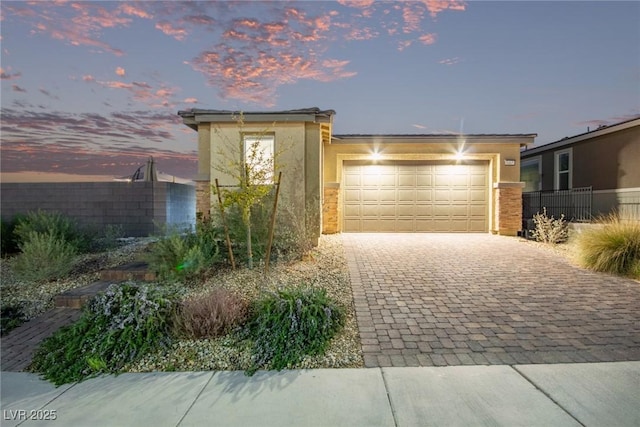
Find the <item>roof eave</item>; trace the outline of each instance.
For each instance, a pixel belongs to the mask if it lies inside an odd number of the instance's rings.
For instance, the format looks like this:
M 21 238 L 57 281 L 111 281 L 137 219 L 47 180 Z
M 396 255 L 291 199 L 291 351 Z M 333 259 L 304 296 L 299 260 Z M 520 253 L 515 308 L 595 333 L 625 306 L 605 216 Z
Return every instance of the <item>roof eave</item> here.
M 527 156 L 537 154 L 546 151 L 560 148 L 586 140 L 603 136 L 612 133 L 617 132 L 637 126 L 640 126 L 640 118 L 630 120 L 605 127 L 571 137 L 567 137 L 560 140 L 549 143 L 526 150 L 521 152 L 521 156 Z

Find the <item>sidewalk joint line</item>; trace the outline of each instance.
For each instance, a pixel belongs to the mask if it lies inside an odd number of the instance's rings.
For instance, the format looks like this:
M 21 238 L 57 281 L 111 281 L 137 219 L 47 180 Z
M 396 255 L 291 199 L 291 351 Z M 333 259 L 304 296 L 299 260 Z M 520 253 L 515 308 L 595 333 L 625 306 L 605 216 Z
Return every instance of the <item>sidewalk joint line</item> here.
M 510 367 L 523 378 L 550 400 L 563 411 L 567 414 L 573 419 L 581 426 L 586 427 L 584 423 L 583 423 L 575 416 L 570 412 L 559 402 L 550 395 L 550 394 L 540 387 L 530 378 L 523 372 L 520 371 L 517 367 L 517 365 L 511 365 Z
M 185 412 L 176 425 L 176 427 L 179 427 L 181 423 L 182 423 L 184 419 L 193 407 L 213 378 L 217 372 L 218 371 L 213 371 L 210 377 L 206 382 L 202 388 L 198 393 Z
M 380 371 L 385 389 L 385 391 L 388 401 L 395 427 L 398 427 L 398 423 L 396 417 L 396 413 L 392 402 L 390 393 L 388 388 L 387 383 L 385 376 L 384 371 L 382 367 L 378 368 Z

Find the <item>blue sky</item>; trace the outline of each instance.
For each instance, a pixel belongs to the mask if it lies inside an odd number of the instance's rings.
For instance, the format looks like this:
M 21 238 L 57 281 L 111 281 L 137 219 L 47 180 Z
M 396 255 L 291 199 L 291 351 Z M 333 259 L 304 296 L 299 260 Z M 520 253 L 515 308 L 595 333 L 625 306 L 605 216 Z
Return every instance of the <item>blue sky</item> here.
M 640 116 L 640 2 L 443 1 L 381 2 L 365 0 L 329 2 L 163 2 L 1 1 L 1 163 L 3 180 L 86 180 L 130 174 L 153 154 L 161 171 L 190 179 L 196 174 L 197 133 L 182 125 L 176 111 L 197 108 L 255 111 L 316 107 L 335 110 L 334 133 L 538 133 L 537 145 Z

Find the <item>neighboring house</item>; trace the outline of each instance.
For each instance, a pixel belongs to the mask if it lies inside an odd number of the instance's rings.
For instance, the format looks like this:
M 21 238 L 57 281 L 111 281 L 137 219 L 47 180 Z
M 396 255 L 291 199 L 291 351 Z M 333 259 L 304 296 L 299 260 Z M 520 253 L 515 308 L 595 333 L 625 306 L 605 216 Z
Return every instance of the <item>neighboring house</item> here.
M 638 216 L 640 212 L 640 117 L 608 126 L 602 126 L 595 130 L 526 150 L 521 152 L 521 178 L 525 183 L 524 192 L 570 190 L 588 187 L 592 187 L 591 215 L 595 216 L 616 210 L 625 217 Z
M 245 112 L 242 128 L 237 125 L 236 113 L 229 111 L 192 109 L 178 112 L 185 124 L 198 132 L 197 212 L 208 214 L 217 201 L 210 188 L 216 178 L 221 185 L 233 185 L 233 180 L 215 168 L 230 145 L 260 137 L 265 153 L 283 152 L 279 160 L 283 174 L 281 196 L 299 218 L 304 218 L 306 227 L 312 234 L 344 232 L 489 232 L 514 236 L 521 229 L 522 207 L 519 156 L 522 147 L 533 143 L 536 134 L 498 135 L 332 135 L 333 110 L 307 109 L 272 112 Z

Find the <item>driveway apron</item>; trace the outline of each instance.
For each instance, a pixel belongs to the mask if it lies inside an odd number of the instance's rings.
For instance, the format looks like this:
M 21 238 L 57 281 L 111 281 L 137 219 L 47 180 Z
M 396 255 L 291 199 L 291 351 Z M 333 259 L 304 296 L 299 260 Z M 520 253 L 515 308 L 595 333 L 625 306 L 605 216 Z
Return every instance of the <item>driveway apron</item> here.
M 365 363 L 366 367 L 560 363 L 640 360 L 640 282 L 593 272 L 574 266 L 562 256 L 519 238 L 479 234 L 342 234 L 353 292 Z

